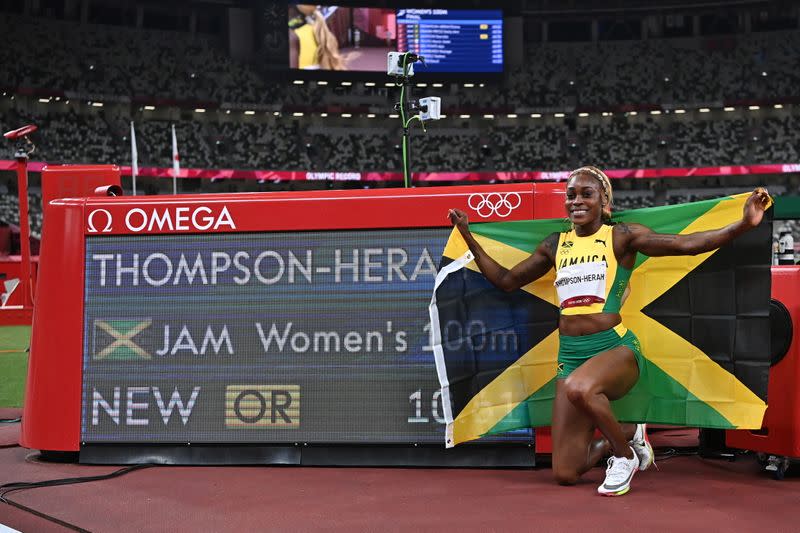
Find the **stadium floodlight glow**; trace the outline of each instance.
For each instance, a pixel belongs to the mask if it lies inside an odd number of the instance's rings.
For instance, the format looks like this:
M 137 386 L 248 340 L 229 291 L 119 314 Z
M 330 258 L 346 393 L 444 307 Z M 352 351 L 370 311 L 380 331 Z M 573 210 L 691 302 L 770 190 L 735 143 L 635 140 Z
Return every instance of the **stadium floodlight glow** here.
M 650 113 L 652 115 L 660 115 L 661 113 L 661 111 L 659 110 L 651 110 Z
M 293 84 L 298 85 L 303 85 L 305 83 L 304 80 L 295 80 L 294 79 Z
M 674 112 L 676 114 L 684 114 L 686 111 L 683 109 L 675 109 Z
M 582 112 L 577 115 L 580 117 L 588 117 L 589 115 L 590 114 L 586 112 Z
M 433 82 L 432 87 L 440 88 L 443 87 L 443 84 L 441 83 L 434 83 Z
M 328 82 L 324 80 L 319 80 L 318 82 L 317 80 L 317 85 L 320 86 L 324 86 L 328 85 Z
M 375 82 L 367 82 L 366 81 L 365 86 L 369 87 L 373 87 L 377 85 L 376 84 Z
M 104 104 L 101 102 L 93 102 L 91 105 L 94 107 L 103 107 Z
M 352 82 L 347 81 L 343 81 L 342 83 L 341 81 L 341 86 L 351 86 L 352 84 Z
M 475 86 L 475 84 L 473 83 L 464 83 L 463 86 L 465 88 L 474 88 Z
M 460 113 L 459 118 L 463 119 L 467 119 L 471 118 L 471 115 L 469 114 L 461 114 Z
M 507 115 L 507 118 L 511 119 L 515 119 L 518 118 L 518 115 L 514 113 L 511 113 Z
M 748 109 L 753 111 L 755 110 L 759 110 L 760 108 L 760 106 L 756 105 L 752 105 L 748 107 Z
M 293 117 L 303 117 L 304 115 L 304 113 L 302 112 L 294 112 L 293 115 Z
M 343 118 L 351 118 L 352 116 L 352 114 L 350 113 L 342 113 L 341 116 Z
M 50 99 L 48 98 L 40 98 L 37 100 L 41 103 L 49 103 L 50 101 Z
M 725 107 L 722 109 L 726 112 L 731 112 L 735 110 L 735 107 Z
M 202 108 L 197 108 L 193 110 L 195 111 L 193 112 L 198 113 L 205 113 L 206 111 L 206 109 Z
M 542 117 L 543 116 L 539 113 L 533 113 L 529 116 L 532 118 L 536 118 L 537 119 Z
M 555 113 L 554 116 L 556 118 L 562 118 L 566 115 L 563 113 Z
M 148 111 L 152 111 L 155 110 L 155 106 L 149 105 L 145 105 L 144 108 L 144 110 Z
M 710 112 L 710 109 L 708 108 L 699 108 L 698 112 L 699 111 L 701 113 L 706 113 Z
M 255 113 L 255 111 L 253 110 L 245 110 L 244 113 L 246 115 L 254 115 Z
M 773 108 L 776 109 L 783 109 L 784 106 L 781 104 L 774 104 Z
M 493 119 L 495 118 L 493 114 L 485 114 L 484 113 L 483 118 L 488 119 Z

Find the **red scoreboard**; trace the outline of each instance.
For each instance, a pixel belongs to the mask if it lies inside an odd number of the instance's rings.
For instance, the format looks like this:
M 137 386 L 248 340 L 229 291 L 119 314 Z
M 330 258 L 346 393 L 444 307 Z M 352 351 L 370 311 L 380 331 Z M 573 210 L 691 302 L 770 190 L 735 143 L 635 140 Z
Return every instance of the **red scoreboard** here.
M 81 461 L 98 461 L 96 450 L 125 449 L 114 462 L 130 462 L 150 445 L 177 447 L 271 445 L 444 445 L 444 429 L 427 310 L 440 257 L 451 229 L 447 214 L 449 208 L 466 210 L 472 222 L 549 218 L 563 214 L 563 184 L 542 183 L 500 186 L 175 196 L 99 197 L 54 200 L 46 207 L 21 442 L 26 447 L 55 452 L 80 452 Z M 532 435 L 516 433 L 492 442 L 529 445 Z

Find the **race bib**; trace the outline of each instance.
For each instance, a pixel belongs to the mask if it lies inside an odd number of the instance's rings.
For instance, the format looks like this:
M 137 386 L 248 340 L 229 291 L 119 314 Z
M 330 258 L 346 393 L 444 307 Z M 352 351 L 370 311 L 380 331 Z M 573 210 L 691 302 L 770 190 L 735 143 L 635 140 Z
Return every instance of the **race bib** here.
M 561 308 L 584 306 L 605 302 L 606 276 L 607 268 L 605 262 L 592 262 L 588 263 L 582 263 L 561 268 L 557 273 L 555 284 Z

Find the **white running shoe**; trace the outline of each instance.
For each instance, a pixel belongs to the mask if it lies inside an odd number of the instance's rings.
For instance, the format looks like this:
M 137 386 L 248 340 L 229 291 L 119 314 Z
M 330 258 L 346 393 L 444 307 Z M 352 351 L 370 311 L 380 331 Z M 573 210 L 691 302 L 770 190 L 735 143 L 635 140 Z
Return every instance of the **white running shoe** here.
M 637 424 L 635 434 L 629 444 L 639 459 L 639 470 L 644 471 L 654 464 L 654 451 L 647 435 L 645 424 Z
M 606 477 L 604 483 L 598 487 L 598 493 L 605 496 L 620 496 L 626 494 L 630 489 L 630 483 L 639 466 L 639 460 L 635 452 L 633 452 L 633 458 L 629 459 L 622 457 L 611 456 L 608 460 L 608 466 L 606 472 Z

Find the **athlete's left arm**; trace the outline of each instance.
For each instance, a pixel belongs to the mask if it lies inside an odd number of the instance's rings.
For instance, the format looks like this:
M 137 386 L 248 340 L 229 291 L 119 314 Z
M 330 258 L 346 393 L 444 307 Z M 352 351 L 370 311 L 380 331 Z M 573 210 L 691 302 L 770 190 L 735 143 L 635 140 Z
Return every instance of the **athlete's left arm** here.
M 729 243 L 736 237 L 755 227 L 761 222 L 765 210 L 769 205 L 769 196 L 765 188 L 757 188 L 745 202 L 742 219 L 718 229 L 687 234 L 676 235 L 672 234 L 657 234 L 645 226 L 637 224 L 618 224 L 615 228 L 624 239 L 627 251 L 634 252 L 640 252 L 648 256 L 696 255 L 719 248 Z

